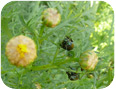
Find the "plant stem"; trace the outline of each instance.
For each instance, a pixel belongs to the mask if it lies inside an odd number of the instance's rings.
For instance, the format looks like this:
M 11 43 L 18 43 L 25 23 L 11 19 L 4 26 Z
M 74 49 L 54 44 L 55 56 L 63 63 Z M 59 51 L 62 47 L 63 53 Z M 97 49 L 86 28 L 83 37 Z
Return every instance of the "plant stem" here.
M 54 55 L 54 57 L 52 61 L 52 65 L 53 64 L 56 58 L 59 51 L 59 50 L 58 46 Z
M 25 28 L 26 28 L 35 36 L 34 39 L 36 41 L 37 45 L 37 50 L 38 48 L 38 36 L 36 32 L 35 33 L 35 29 L 34 31 L 31 27 L 28 26 L 24 19 L 22 15 L 19 15 L 19 17 L 20 21 Z
M 97 76 L 95 71 L 94 73 L 94 77 L 95 75 L 94 80 L 94 89 L 96 89 L 96 84 Z
M 45 27 L 42 23 L 41 29 L 39 35 L 39 37 L 42 37 L 44 32 L 44 27 Z
M 39 45 L 39 54 L 41 54 L 42 48 L 42 44 L 43 40 L 42 36 L 43 38 L 44 28 L 45 26 L 42 24 L 39 34 L 39 39 L 38 37 Z
M 34 71 L 41 70 L 49 69 L 54 68 L 58 68 L 60 64 L 61 65 L 64 64 L 68 62 L 76 61 L 76 62 L 80 59 L 76 58 L 69 58 L 71 59 L 63 60 L 61 61 L 63 62 L 57 62 L 53 64 L 49 64 L 41 66 L 34 66 L 30 69 Z

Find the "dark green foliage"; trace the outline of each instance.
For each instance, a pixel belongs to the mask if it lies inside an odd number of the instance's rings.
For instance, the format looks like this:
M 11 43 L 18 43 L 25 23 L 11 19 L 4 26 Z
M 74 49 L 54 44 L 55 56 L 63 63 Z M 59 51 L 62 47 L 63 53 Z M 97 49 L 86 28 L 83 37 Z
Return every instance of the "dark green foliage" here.
M 1 41 L 1 76 L 4 83 L 8 86 L 12 88 L 18 88 L 22 89 L 36 88 L 35 83 L 39 83 L 42 88 L 53 89 L 61 88 L 74 89 L 88 89 L 103 88 L 108 86 L 112 82 L 114 74 L 114 13 L 110 5 L 104 2 L 93 2 L 93 4 L 91 7 L 91 2 L 83 1 L 41 1 L 32 2 L 32 1 L 13 1 L 5 5 L 1 13 Z M 22 34 L 31 38 L 34 40 L 37 46 L 37 51 L 38 55 L 35 61 L 30 65 L 25 68 L 19 67 L 19 68 L 15 66 L 10 64 L 5 54 L 5 48 L 6 44 L 10 38 L 16 36 Z M 94 49 L 99 57 L 99 61 L 94 71 L 89 72 L 85 70 L 81 70 L 80 66 L 78 62 L 79 60 L 80 54 L 87 50 L 91 50 Z M 45 9 L 50 7 L 57 9 L 61 15 L 61 22 L 56 27 L 52 28 L 45 27 L 42 23 L 42 13 Z M 74 43 L 74 47 L 71 51 L 67 51 L 61 48 L 60 44 L 66 36 L 71 36 Z M 67 76 L 66 71 L 74 72 L 76 73 L 80 73 L 80 80 L 71 81 Z M 90 73 L 94 74 L 94 78 L 88 78 L 86 75 Z M 70 66 L 77 69 L 75 70 L 69 69 L 69 65 Z

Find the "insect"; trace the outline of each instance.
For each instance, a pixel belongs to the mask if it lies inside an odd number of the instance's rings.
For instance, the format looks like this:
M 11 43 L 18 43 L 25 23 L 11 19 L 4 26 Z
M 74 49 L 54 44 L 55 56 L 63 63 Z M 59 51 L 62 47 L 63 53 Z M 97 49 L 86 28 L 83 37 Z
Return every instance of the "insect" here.
M 66 72 L 68 76 L 69 79 L 72 80 L 78 80 L 80 78 L 79 73 L 71 72 Z
M 78 80 L 80 77 L 80 73 L 78 73 L 67 71 L 66 74 L 67 74 L 69 79 L 75 81 L 73 80 Z M 76 69 L 72 68 L 70 69 L 74 70 Z
M 73 40 L 69 37 L 67 35 L 60 45 L 62 48 L 69 51 L 73 49 L 74 47 Z

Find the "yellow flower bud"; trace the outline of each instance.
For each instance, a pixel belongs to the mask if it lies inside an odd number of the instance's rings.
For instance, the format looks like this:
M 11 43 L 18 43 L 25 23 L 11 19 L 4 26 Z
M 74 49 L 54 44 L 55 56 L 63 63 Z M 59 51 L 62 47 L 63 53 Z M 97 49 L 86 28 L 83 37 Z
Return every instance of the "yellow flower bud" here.
M 92 69 L 93 71 L 96 66 L 98 62 L 98 58 L 95 52 L 91 51 L 87 51 L 81 54 L 79 63 L 81 67 L 82 68 L 86 70 L 90 70 L 91 71 Z
M 45 25 L 49 27 L 54 27 L 59 24 L 61 20 L 61 16 L 56 9 L 52 8 L 49 8 L 43 11 L 43 17 L 42 18 Z

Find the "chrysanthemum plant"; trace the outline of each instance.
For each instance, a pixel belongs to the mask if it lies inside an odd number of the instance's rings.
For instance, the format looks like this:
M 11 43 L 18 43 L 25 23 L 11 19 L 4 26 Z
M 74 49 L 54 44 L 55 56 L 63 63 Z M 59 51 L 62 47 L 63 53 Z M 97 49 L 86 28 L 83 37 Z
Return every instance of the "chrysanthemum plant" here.
M 99 19 L 103 15 L 108 14 L 107 17 L 111 17 L 105 9 L 106 13 L 102 12 L 103 6 L 110 7 L 106 4 L 100 4 L 96 2 L 93 3 L 89 2 L 77 2 L 73 1 L 69 2 L 38 2 L 12 2 L 7 5 L 3 8 L 2 15 L 2 41 L 2 53 L 2 70 L 3 75 L 2 76 L 4 83 L 13 88 L 72 88 L 86 88 L 84 89 L 91 88 L 102 88 L 102 84 L 105 86 L 109 85 L 112 80 L 113 79 L 108 77 L 113 75 L 111 70 L 113 62 L 113 42 L 111 36 L 113 35 L 111 31 L 104 32 L 99 26 L 100 23 L 104 23 Z M 108 19 L 107 24 L 106 24 L 106 20 L 104 20 L 106 25 L 104 30 L 107 28 L 110 30 L 110 26 L 113 21 Z M 96 19 L 96 15 L 98 15 L 98 20 Z M 101 43 L 105 46 L 102 47 Z M 100 15 L 101 11 L 103 14 Z M 104 84 L 103 80 L 106 81 Z M 105 44 L 101 42 L 105 42 Z

